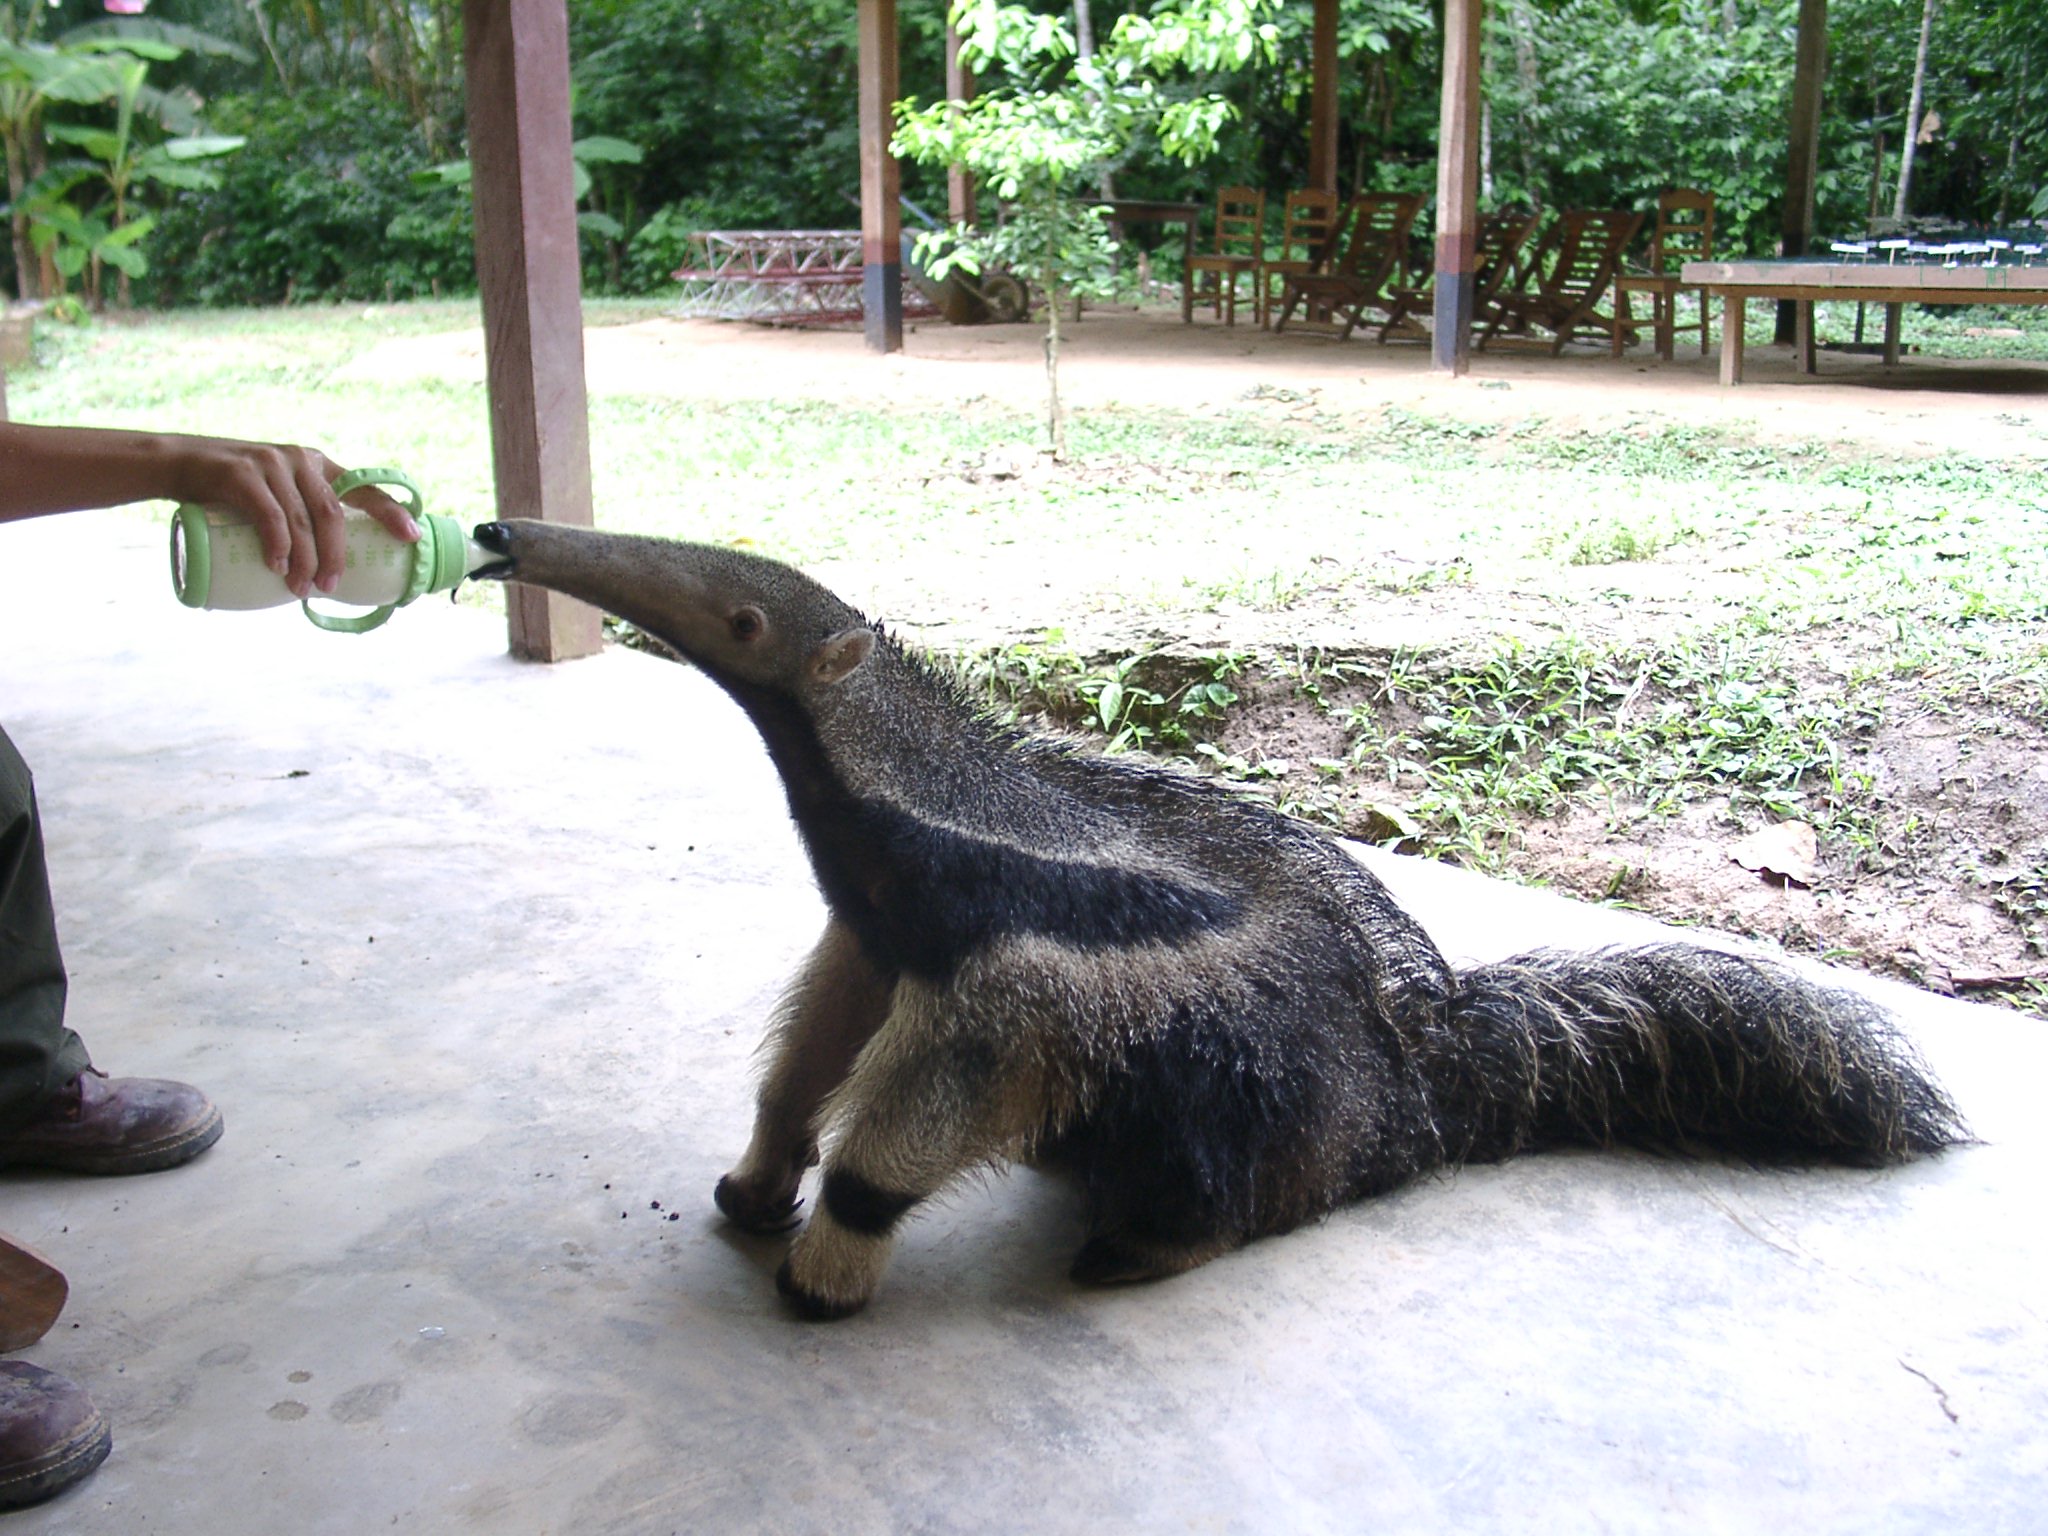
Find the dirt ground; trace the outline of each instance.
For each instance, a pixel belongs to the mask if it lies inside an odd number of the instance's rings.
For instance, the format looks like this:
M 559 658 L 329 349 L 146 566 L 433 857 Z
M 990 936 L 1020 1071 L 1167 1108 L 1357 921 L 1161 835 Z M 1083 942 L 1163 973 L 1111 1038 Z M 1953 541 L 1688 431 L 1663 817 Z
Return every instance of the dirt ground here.
M 1665 364 L 1645 350 L 1617 361 L 1590 350 L 1567 356 L 1479 355 L 1462 378 L 1431 372 L 1426 349 L 1271 334 L 1158 312 L 1093 311 L 1069 331 L 1060 379 L 1067 404 L 1214 411 L 1309 397 L 1326 417 L 1400 409 L 1433 419 L 1498 425 L 1539 417 L 1557 433 L 1716 427 L 1764 441 L 1911 456 L 1952 452 L 2028 465 L 2048 461 L 2048 366 L 1914 358 L 1895 371 L 1864 355 L 1823 354 L 1818 377 L 1796 373 L 1788 349 L 1751 346 L 1744 385 L 1721 388 L 1715 358 L 1694 352 Z M 1754 934 L 1907 977 L 1932 988 L 2038 1007 L 2048 992 L 2048 966 L 2038 957 L 2048 853 L 2048 742 L 2036 724 L 1999 727 L 1908 709 L 1873 747 L 1873 767 L 1902 837 L 1877 860 L 1824 853 L 1806 885 L 1742 867 L 1730 854 L 1743 833 L 1722 801 L 1697 804 L 1679 817 L 1634 819 L 1620 831 L 1598 806 L 1526 825 L 1506 865 L 1514 874 L 1594 898 L 1617 897 L 1664 918 Z M 901 354 L 872 355 L 857 332 L 773 329 L 743 324 L 658 319 L 589 329 L 585 351 L 590 391 L 732 400 L 805 397 L 894 408 L 947 410 L 977 399 L 1041 411 L 1044 387 L 1041 328 L 909 325 Z M 1005 631 L 1006 590 L 1019 597 L 1014 613 L 1043 613 L 1046 581 L 1011 551 L 968 551 L 947 571 L 885 573 L 943 612 L 982 639 L 1024 639 L 1038 623 L 1020 618 Z M 1342 756 L 1333 722 L 1294 698 L 1249 695 L 1224 744 L 1249 759 Z M 352 366 L 375 373 L 482 379 L 482 333 L 390 340 Z M 1499 593 L 1445 591 L 1419 621 L 1440 632 L 1496 618 L 1457 607 L 1500 602 Z M 1282 614 L 1288 636 L 1333 637 L 1353 616 L 1317 613 L 1311 592 Z M 1259 618 L 1243 616 L 1246 632 L 1120 637 L 1132 649 L 1155 643 L 1260 645 Z M 1682 588 L 1613 616 L 1629 623 L 1688 611 Z M 1430 640 L 1383 630 L 1332 648 L 1367 655 Z M 1370 835 L 1370 821 L 1347 815 L 1347 830 Z
M 1744 430 L 1770 441 L 1867 442 L 1898 454 L 1963 450 L 1987 458 L 2048 459 L 2048 366 L 2013 363 L 1965 363 L 1921 357 L 1889 372 L 1872 356 L 1824 354 L 1817 377 L 1798 374 L 1786 348 L 1749 347 L 1743 386 L 1721 389 L 1716 358 L 1685 349 L 1669 364 L 1642 348 L 1618 361 L 1581 347 L 1565 357 L 1480 353 L 1462 378 L 1432 372 L 1426 347 L 1263 333 L 1247 323 L 1225 328 L 1203 316 L 1185 327 L 1170 312 L 1090 311 L 1067 330 L 1060 379 L 1067 404 L 1197 409 L 1222 407 L 1259 388 L 1315 389 L 1325 409 L 1376 411 L 1390 406 L 1473 422 L 1504 422 L 1539 415 L 1561 430 L 1663 421 Z M 908 324 L 902 353 L 871 354 L 858 331 L 787 329 L 699 320 L 655 319 L 586 331 L 586 368 L 590 392 L 720 399 L 801 398 L 943 409 L 979 398 L 1039 411 L 1044 397 L 1042 326 L 955 327 L 936 320 Z M 483 379 L 485 345 L 480 331 L 390 340 L 355 362 L 347 372 L 371 378 L 410 375 Z

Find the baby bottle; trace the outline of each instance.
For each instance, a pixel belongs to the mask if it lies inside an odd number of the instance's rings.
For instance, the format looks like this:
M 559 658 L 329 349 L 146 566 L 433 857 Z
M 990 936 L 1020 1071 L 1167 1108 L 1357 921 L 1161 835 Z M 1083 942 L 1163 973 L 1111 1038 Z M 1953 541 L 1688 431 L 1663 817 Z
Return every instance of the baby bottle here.
M 380 468 L 353 471 L 333 483 L 338 497 L 367 484 L 397 488 L 421 530 L 420 540 L 409 544 L 392 536 L 366 512 L 344 506 L 345 562 L 332 601 L 369 611 L 351 615 L 321 613 L 307 601 L 301 604 L 309 620 L 324 630 L 358 633 L 379 627 L 399 607 L 426 593 L 451 590 L 471 571 L 498 558 L 473 542 L 453 517 L 422 513 L 422 495 L 413 481 L 400 470 Z M 175 511 L 171 531 L 171 568 L 176 596 L 189 607 L 219 610 L 249 610 L 300 601 L 266 560 L 254 525 L 239 513 L 184 504 Z

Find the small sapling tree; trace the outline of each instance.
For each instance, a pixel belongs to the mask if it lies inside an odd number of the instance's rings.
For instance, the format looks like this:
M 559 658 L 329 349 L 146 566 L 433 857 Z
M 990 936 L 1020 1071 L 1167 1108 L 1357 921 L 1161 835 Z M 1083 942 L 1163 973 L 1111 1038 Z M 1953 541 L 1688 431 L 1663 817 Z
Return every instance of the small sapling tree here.
M 949 18 L 961 37 L 962 59 L 983 83 L 972 99 L 898 103 L 894 153 L 926 164 L 962 167 L 974 175 L 1001 206 L 993 226 L 949 226 L 920 236 L 916 257 L 932 276 L 1006 268 L 1035 283 L 1045 296 L 1048 441 L 1055 458 L 1066 453 L 1057 377 L 1063 309 L 1075 299 L 1109 293 L 1117 258 L 1104 209 L 1085 201 L 1141 134 L 1152 133 L 1166 153 L 1191 166 L 1210 155 L 1235 109 L 1214 91 L 1171 88 L 1270 58 L 1278 31 L 1268 19 L 1278 0 L 1160 0 L 1147 11 L 1125 14 L 1091 56 L 1082 57 L 1066 20 L 995 0 L 954 0 Z

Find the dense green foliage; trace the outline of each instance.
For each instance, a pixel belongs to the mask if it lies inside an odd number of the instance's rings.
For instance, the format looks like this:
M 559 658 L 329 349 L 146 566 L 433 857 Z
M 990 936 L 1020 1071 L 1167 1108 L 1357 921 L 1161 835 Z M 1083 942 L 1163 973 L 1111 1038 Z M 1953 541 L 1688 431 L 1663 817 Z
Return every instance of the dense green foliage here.
M 140 299 L 230 302 L 441 292 L 473 282 L 458 187 L 415 176 L 462 155 L 460 6 L 453 0 L 152 0 L 146 22 L 184 30 L 176 48 L 148 55 L 150 99 L 175 109 L 138 128 L 137 155 L 178 134 L 247 135 L 247 146 L 210 169 L 228 178 L 217 190 L 138 183 L 125 217 L 154 217 Z M 855 7 L 850 0 L 573 0 L 569 7 L 576 132 L 639 146 L 642 159 L 597 167 L 586 203 L 586 271 L 595 290 L 660 292 L 694 228 L 847 226 L 856 220 Z M 1489 0 L 1484 59 L 1488 106 L 1483 162 L 1490 201 L 1641 206 L 1668 185 L 1706 185 L 1719 195 L 1724 249 L 1768 253 L 1779 229 L 1797 0 Z M 1916 215 L 1998 225 L 2048 212 L 2048 7 L 2035 0 L 1940 0 L 1934 11 L 1909 208 Z M 1816 220 L 1822 233 L 1855 232 L 1894 205 L 1924 0 L 1833 0 Z M 1109 169 L 1121 196 L 1206 199 L 1218 184 L 1247 179 L 1277 192 L 1306 180 L 1311 4 L 1282 0 L 1273 57 L 1176 80 L 1180 101 L 1217 94 L 1235 109 L 1208 161 L 1187 166 L 1145 131 L 1134 135 Z M 1341 0 L 1340 184 L 1433 191 L 1442 0 Z M 46 92 L 44 54 L 92 11 L 35 0 L 0 0 L 0 41 L 35 55 L 0 53 L 0 120 L 17 124 L 27 180 L 115 118 L 111 102 Z M 929 103 L 943 93 L 941 0 L 901 5 L 900 94 Z M 104 186 L 83 177 L 62 188 L 83 239 L 104 238 L 117 225 Z M 904 168 L 904 196 L 924 210 L 943 210 L 942 170 L 915 163 Z M 1153 0 L 1092 0 L 1093 33 L 1103 39 Z M 1037 11 L 1073 19 L 1072 0 L 1032 0 Z M 0 283 L 14 287 L 14 248 L 0 248 Z M 130 25 L 96 18 L 87 33 Z
M 857 70 L 856 7 L 845 0 L 778 0 L 774 3 L 737 3 L 733 0 L 579 0 L 570 13 L 578 133 L 607 133 L 642 145 L 647 165 L 630 193 L 637 216 L 681 204 L 699 227 L 843 227 L 857 219 L 859 187 L 854 93 Z M 906 91 L 940 78 L 942 71 L 938 5 L 902 5 L 900 70 Z M 913 201 L 943 203 L 943 178 L 907 173 L 904 191 Z
M 423 157 L 418 136 L 398 105 L 365 93 L 318 89 L 293 96 L 241 95 L 215 102 L 210 118 L 216 126 L 247 136 L 246 146 L 223 164 L 218 188 L 187 194 L 162 220 L 154 245 L 158 258 L 144 292 L 155 302 L 225 304 L 422 297 L 474 287 L 468 192 L 460 187 L 421 188 L 410 179 Z

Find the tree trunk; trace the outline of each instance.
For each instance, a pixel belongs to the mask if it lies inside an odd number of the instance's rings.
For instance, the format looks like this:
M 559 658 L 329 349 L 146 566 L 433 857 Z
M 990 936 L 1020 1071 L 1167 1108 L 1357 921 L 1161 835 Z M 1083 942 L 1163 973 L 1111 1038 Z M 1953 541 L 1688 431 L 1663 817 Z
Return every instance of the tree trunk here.
M 1085 63 L 1092 59 L 1095 47 L 1091 0 L 1073 0 L 1076 40 L 1076 52 L 1078 60 Z M 1116 196 L 1113 179 L 1106 168 L 1099 179 L 1098 194 L 1105 200 L 1114 200 Z
M 1045 344 L 1048 414 L 1047 420 L 1049 444 L 1055 461 L 1064 462 L 1066 448 L 1058 382 L 1058 361 L 1061 337 L 1060 316 L 1064 298 L 1053 270 L 1050 266 L 1045 271 L 1044 282 L 1047 298 L 1048 327 Z
M 1928 59 L 1931 31 L 1937 0 L 1924 0 L 1923 13 L 1901 154 L 1901 167 L 1893 213 L 1895 219 L 1903 220 L 1907 215 L 1911 179 L 1922 113 L 1926 70 Z
M 440 155 L 449 103 L 460 77 L 458 51 L 460 16 L 456 0 L 436 0 L 435 47 L 434 75 L 435 81 L 434 108 L 426 125 L 426 144 L 430 155 Z
M 28 218 L 21 206 L 21 197 L 28 178 L 20 143 L 10 134 L 5 145 L 6 174 L 11 208 L 10 232 L 17 279 L 17 298 L 25 302 L 41 297 L 37 277 L 39 268 L 28 234 Z
M 272 66 L 281 92 L 288 98 L 295 94 L 293 82 L 276 47 L 273 33 L 260 5 L 250 4 L 248 8 L 254 26 L 265 53 Z
M 1492 113 L 1490 104 L 1482 100 L 1480 114 L 1480 167 L 1479 198 L 1482 203 L 1490 204 L 1493 200 L 1493 162 Z
M 1532 20 L 1526 3 L 1517 3 L 1510 8 L 1509 14 L 1518 77 L 1528 100 L 1531 118 L 1535 116 L 1538 103 L 1540 80 Z M 1537 186 L 1538 174 L 1535 158 L 1535 136 L 1531 131 L 1529 119 L 1524 119 L 1515 136 L 1520 143 L 1525 197 L 1534 205 L 1543 202 L 1543 190 Z
M 2010 194 L 2017 180 L 2020 142 L 2019 116 L 2016 111 L 2012 117 L 2014 126 L 2009 137 L 2005 179 L 2001 185 L 1995 220 L 2001 228 L 2007 223 Z M 2023 53 L 2020 59 L 2018 84 L 2014 96 L 2015 103 L 2024 102 L 2027 98 L 2029 56 Z

